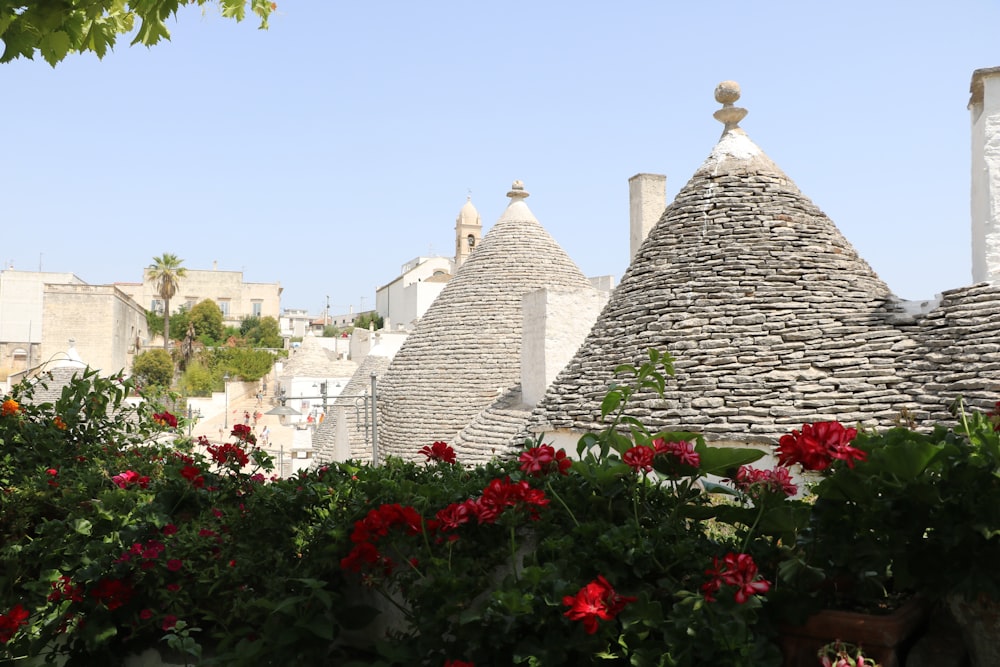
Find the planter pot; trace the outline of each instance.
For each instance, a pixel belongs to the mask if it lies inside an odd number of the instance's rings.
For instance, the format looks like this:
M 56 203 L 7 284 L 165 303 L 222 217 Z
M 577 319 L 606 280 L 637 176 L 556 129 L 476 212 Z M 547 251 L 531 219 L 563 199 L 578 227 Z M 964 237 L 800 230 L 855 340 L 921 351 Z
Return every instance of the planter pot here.
M 922 598 L 914 597 L 889 614 L 878 615 L 865 613 L 833 610 L 824 610 L 808 618 L 804 624 L 797 626 L 784 626 L 780 628 L 780 642 L 784 659 L 783 667 L 815 667 L 820 663 L 816 653 L 826 644 L 838 640 L 861 646 L 867 656 L 872 658 L 883 667 L 900 667 L 902 656 L 920 629 L 926 617 L 928 606 Z
M 980 596 L 972 601 L 953 594 L 946 599 L 947 605 L 959 627 L 973 667 L 993 667 L 1000 664 L 1000 603 L 988 596 Z

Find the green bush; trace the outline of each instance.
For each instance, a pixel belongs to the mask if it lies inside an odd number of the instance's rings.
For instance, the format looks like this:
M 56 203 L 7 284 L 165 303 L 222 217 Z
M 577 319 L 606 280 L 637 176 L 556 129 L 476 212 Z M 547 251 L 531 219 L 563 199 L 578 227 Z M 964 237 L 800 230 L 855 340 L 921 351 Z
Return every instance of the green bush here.
M 156 386 L 166 388 L 171 386 L 174 372 L 174 363 L 169 353 L 165 349 L 154 348 L 141 353 L 134 358 L 132 372 L 138 380 L 141 386 Z

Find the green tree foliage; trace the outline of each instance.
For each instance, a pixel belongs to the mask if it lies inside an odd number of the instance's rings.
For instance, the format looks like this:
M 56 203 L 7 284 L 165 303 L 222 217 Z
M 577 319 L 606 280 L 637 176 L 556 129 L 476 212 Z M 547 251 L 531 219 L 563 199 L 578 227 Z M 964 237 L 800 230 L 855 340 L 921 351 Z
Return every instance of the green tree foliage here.
M 38 53 L 53 67 L 71 52 L 92 52 L 101 58 L 114 46 L 119 35 L 135 32 L 131 44 L 150 46 L 170 37 L 165 21 L 177 15 L 179 8 L 191 5 L 217 5 L 223 17 L 241 21 L 247 17 L 247 8 L 260 19 L 260 29 L 267 29 L 269 16 L 276 8 L 276 4 L 270 0 L 23 0 L 15 2 L 0 2 L 0 38 L 5 44 L 0 63 L 23 57 L 31 60 Z
M 222 311 L 214 301 L 205 299 L 194 306 L 190 312 L 190 320 L 194 326 L 196 336 L 201 340 L 210 344 L 214 344 L 224 339 L 225 330 Z
M 384 325 L 384 320 L 377 312 L 372 311 L 360 314 L 355 320 L 354 323 L 354 328 L 360 328 L 367 329 L 372 321 L 373 322 L 376 330 L 381 329 Z
M 170 327 L 170 300 L 176 293 L 181 278 L 186 274 L 186 269 L 182 265 L 183 260 L 171 253 L 163 253 L 160 257 L 153 257 L 153 263 L 145 269 L 146 279 L 156 283 L 158 295 L 164 300 L 164 349 L 169 349 Z
M 191 396 L 209 396 L 213 390 L 216 383 L 211 372 L 199 361 L 192 361 L 187 367 L 179 380 L 179 389 L 184 395 Z
M 132 372 L 138 379 L 140 385 L 147 386 L 169 387 L 173 378 L 174 364 L 170 354 L 165 350 L 157 348 L 141 353 L 135 357 Z
M 275 355 L 265 350 L 257 350 L 249 348 L 229 347 L 220 347 L 209 351 L 205 356 L 204 361 L 211 370 L 213 376 L 221 377 L 223 373 L 228 372 L 231 378 L 239 378 L 248 382 L 260 380 L 270 371 L 274 363 Z
M 281 336 L 278 321 L 272 316 L 259 317 L 252 316 L 244 318 L 241 322 L 240 334 L 251 347 L 278 348 L 283 348 L 283 340 Z

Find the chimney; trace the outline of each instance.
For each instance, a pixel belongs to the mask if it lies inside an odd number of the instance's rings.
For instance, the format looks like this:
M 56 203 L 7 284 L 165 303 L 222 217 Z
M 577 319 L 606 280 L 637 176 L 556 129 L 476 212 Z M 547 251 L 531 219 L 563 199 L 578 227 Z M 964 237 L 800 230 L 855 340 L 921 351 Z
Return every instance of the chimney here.
M 1000 67 L 975 70 L 970 87 L 971 95 L 968 107 L 971 114 L 971 213 L 972 275 L 973 283 L 988 281 L 993 282 L 1000 280 Z
M 656 224 L 666 208 L 666 175 L 641 173 L 629 178 L 630 236 L 630 262 L 651 229 Z

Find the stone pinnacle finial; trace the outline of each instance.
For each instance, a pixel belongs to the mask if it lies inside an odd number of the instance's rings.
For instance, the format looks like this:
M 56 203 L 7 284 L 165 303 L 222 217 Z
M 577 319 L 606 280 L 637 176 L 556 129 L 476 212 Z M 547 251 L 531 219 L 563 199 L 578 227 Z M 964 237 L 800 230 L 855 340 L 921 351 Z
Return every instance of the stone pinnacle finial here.
M 506 195 L 511 198 L 512 202 L 524 199 L 530 196 L 528 192 L 524 190 L 524 186 L 523 182 L 519 180 L 515 180 L 512 185 L 512 189 Z
M 724 133 L 732 129 L 737 128 L 740 121 L 747 115 L 748 111 L 744 108 L 732 106 L 740 97 L 741 91 L 738 83 L 734 81 L 724 81 L 718 85 L 715 91 L 715 98 L 719 103 L 723 104 L 723 108 L 716 111 L 713 115 L 715 119 L 725 124 Z

